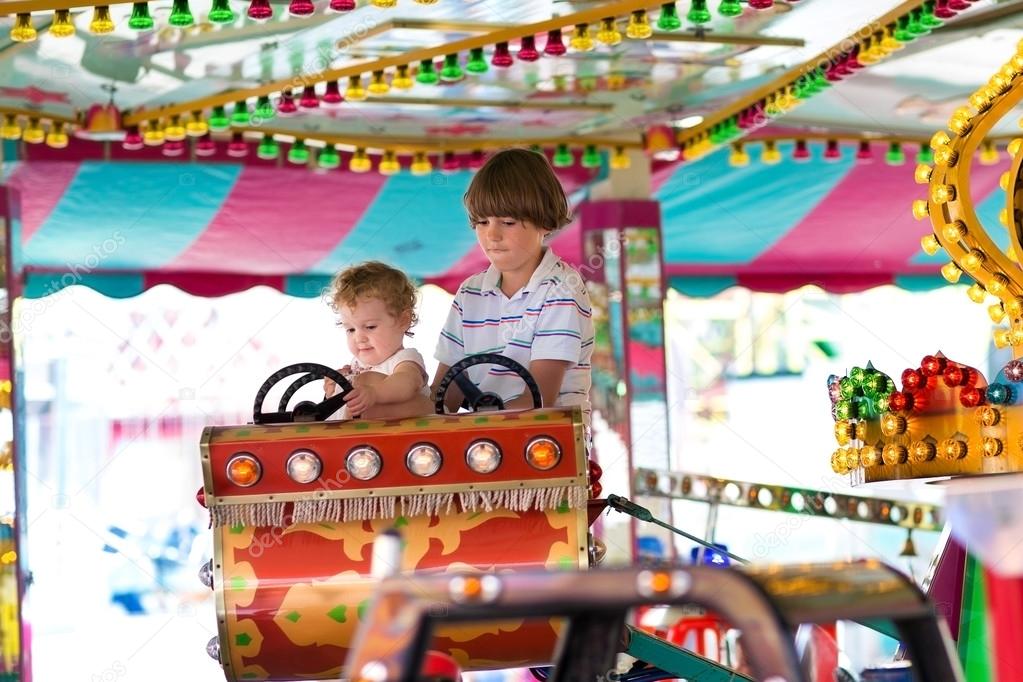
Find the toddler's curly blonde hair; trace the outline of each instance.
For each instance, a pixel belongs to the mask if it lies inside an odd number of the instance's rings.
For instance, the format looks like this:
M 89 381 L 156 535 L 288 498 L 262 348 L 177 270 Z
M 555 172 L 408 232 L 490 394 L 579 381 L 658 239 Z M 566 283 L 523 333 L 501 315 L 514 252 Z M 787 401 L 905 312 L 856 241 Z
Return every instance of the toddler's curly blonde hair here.
M 401 271 L 379 261 L 368 261 L 342 270 L 332 280 L 328 294 L 331 307 L 335 313 L 339 313 L 342 306 L 353 308 L 359 299 L 368 297 L 382 300 L 390 314 L 399 317 L 407 311 L 410 315 L 410 328 L 418 322 L 418 317 L 415 311 L 417 300 L 417 291 L 413 282 Z M 406 335 L 413 336 L 412 331 L 407 331 Z

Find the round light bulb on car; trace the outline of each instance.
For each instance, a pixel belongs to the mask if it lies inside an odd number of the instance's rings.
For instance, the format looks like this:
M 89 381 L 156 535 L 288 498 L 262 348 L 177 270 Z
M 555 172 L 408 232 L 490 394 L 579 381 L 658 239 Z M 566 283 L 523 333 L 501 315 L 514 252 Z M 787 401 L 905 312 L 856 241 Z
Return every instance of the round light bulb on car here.
M 319 477 L 322 470 L 322 464 L 319 458 L 316 454 L 309 450 L 300 449 L 294 452 L 289 458 L 286 466 L 289 477 L 297 483 L 306 484 L 313 482 Z
M 226 466 L 227 476 L 230 481 L 234 484 L 241 487 L 250 487 L 256 484 L 261 477 L 262 469 L 260 464 L 253 454 L 243 452 L 238 453 L 231 457 Z
M 466 461 L 470 469 L 476 473 L 485 474 L 491 473 L 499 467 L 502 457 L 500 449 L 494 442 L 486 440 L 480 440 L 471 444 L 467 450 L 466 455 Z
M 382 467 L 382 460 L 380 454 L 373 448 L 367 446 L 364 446 L 353 449 L 349 454 L 346 460 L 346 468 L 349 474 L 359 480 L 366 481 L 371 479 L 378 475 Z
M 442 461 L 442 456 L 438 449 L 432 445 L 426 444 L 421 444 L 413 447 L 409 452 L 406 459 L 408 470 L 419 476 L 428 477 L 437 473 L 441 467 Z
M 561 449 L 557 442 L 550 438 L 545 436 L 541 436 L 533 439 L 528 444 L 526 448 L 526 458 L 528 463 L 535 468 L 544 471 L 552 469 L 560 462 L 561 456 Z

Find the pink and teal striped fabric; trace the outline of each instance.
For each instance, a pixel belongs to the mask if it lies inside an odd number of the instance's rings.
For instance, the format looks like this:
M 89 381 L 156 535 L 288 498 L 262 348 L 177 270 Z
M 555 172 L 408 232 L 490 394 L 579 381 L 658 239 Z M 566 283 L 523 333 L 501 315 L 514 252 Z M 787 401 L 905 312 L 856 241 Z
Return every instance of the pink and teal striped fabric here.
M 171 284 L 197 295 L 216 296 L 263 284 L 297 296 L 318 296 L 332 274 L 348 263 L 369 259 L 386 260 L 418 279 L 451 289 L 469 275 L 485 267 L 461 205 L 471 174 L 467 171 L 418 177 L 405 173 L 390 177 L 337 171 L 322 174 L 268 164 L 33 160 L 5 164 L 3 182 L 20 190 L 27 296 L 41 296 L 79 282 L 114 297 L 132 296 L 158 284 Z M 911 218 L 910 204 L 926 190 L 913 182 L 913 163 L 898 167 L 854 162 L 850 149 L 840 162 L 786 160 L 772 167 L 756 160 L 745 168 L 730 168 L 725 150 L 696 162 L 664 166 L 654 172 L 654 197 L 661 202 L 666 275 L 674 288 L 692 295 L 708 295 L 734 285 L 780 292 L 810 283 L 841 292 L 894 283 L 911 289 L 939 286 L 940 255 L 930 259 L 919 251 L 919 239 L 930 227 Z M 976 166 L 971 188 L 983 220 L 994 226 L 1005 195 L 996 187 L 1002 166 Z M 566 259 L 577 263 L 582 255 L 577 224 L 555 237 L 554 248 Z M 597 172 L 576 170 L 560 174 L 567 191 L 582 200 Z

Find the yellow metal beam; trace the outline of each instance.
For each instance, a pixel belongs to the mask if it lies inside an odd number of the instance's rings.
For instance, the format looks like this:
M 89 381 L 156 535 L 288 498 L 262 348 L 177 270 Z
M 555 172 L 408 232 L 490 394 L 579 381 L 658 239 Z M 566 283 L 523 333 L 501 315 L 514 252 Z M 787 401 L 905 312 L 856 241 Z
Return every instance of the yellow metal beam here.
M 924 4 L 922 0 L 904 0 L 891 10 L 871 22 L 858 31 L 846 37 L 831 47 L 801 64 L 786 71 L 772 80 L 705 116 L 704 120 L 700 125 L 684 130 L 680 135 L 679 144 L 685 144 L 698 138 L 711 130 L 714 126 L 727 120 L 794 82 L 801 76 L 811 72 L 821 63 L 825 63 L 847 51 L 850 45 L 860 41 L 860 36 L 871 35 L 916 8 Z
M 261 126 L 232 128 L 232 132 L 240 132 L 249 136 L 271 135 L 284 141 L 299 138 L 304 140 L 355 148 L 363 148 L 375 150 L 390 150 L 399 153 L 411 153 L 419 151 L 436 152 L 450 151 L 461 152 L 482 149 L 487 150 L 503 147 L 538 145 L 549 147 L 562 143 L 578 146 L 593 145 L 603 148 L 642 148 L 640 141 L 600 137 L 539 138 L 456 138 L 446 139 L 439 137 L 425 140 L 419 137 L 388 137 L 353 135 L 340 135 L 298 131 Z
M 523 36 L 533 35 L 582 23 L 593 24 L 608 16 L 618 17 L 630 14 L 634 11 L 659 7 L 663 3 L 646 0 L 619 0 L 556 18 L 501 29 L 436 46 L 416 49 L 394 56 L 385 57 L 340 68 L 323 70 L 268 83 L 252 88 L 237 90 L 151 110 L 130 112 L 125 118 L 125 125 L 136 124 L 147 119 L 185 113 L 231 103 L 248 98 L 277 93 L 286 88 L 299 88 L 310 84 L 362 75 L 437 58 L 449 54 L 465 52 L 472 49 L 517 40 Z
M 614 104 L 579 101 L 530 101 L 508 100 L 494 100 L 459 98 L 443 99 L 405 96 L 389 94 L 377 97 L 370 97 L 362 101 L 345 103 L 345 107 L 356 108 L 362 105 L 377 105 L 384 104 L 445 106 L 471 108 L 481 108 L 485 107 L 515 109 L 605 111 L 609 111 L 614 108 Z

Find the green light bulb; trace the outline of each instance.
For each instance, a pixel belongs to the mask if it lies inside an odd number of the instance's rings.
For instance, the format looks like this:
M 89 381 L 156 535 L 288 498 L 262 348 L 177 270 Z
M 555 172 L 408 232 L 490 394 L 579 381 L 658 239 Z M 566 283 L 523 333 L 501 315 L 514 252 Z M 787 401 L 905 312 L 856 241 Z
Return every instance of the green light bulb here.
M 194 18 L 189 7 L 188 0 L 174 0 L 171 13 L 167 23 L 176 27 L 187 27 L 194 24 Z
M 712 16 L 707 4 L 707 0 L 691 0 L 691 5 L 686 17 L 689 22 L 696 24 L 701 24 L 710 23 Z M 670 3 L 663 6 L 660 18 L 657 23 L 658 27 L 664 30 L 677 30 L 681 25 L 674 3 Z M 665 20 L 667 15 L 667 24 L 673 24 L 671 28 L 662 24 Z
M 742 4 L 740 0 L 722 0 L 718 8 L 718 13 L 723 16 L 730 17 L 740 16 L 743 12 Z
M 216 131 L 221 131 L 226 130 L 230 127 L 231 119 L 227 116 L 225 108 L 222 104 L 214 107 L 208 120 L 208 125 L 211 130 Z
M 227 0 L 213 0 L 211 8 L 208 14 L 208 18 L 210 22 L 218 24 L 234 23 L 236 17 Z
M 317 165 L 323 169 L 334 169 L 339 167 L 341 162 L 340 155 L 334 145 L 330 144 L 321 149 L 317 157 Z
M 901 165 L 905 163 L 905 155 L 901 143 L 897 142 L 891 142 L 885 157 L 885 160 L 888 165 L 897 166 Z
M 942 26 L 943 22 L 934 13 L 936 4 L 934 0 L 928 0 L 923 7 L 921 21 L 923 26 L 929 29 L 933 29 Z
M 573 165 L 575 160 L 572 152 L 569 148 L 567 144 L 559 144 L 552 158 L 552 162 L 555 167 L 569 167 Z
M 421 62 L 420 67 L 416 76 L 416 81 L 422 84 L 430 85 L 435 84 L 440 80 L 437 74 L 432 60 L 428 59 Z
M 930 164 L 934 162 L 934 152 L 928 144 L 922 144 L 916 158 L 917 163 Z
M 248 126 L 250 123 L 250 115 L 247 103 L 244 99 L 235 104 L 230 120 L 232 125 L 241 126 Z
M 924 35 L 930 32 L 930 30 L 923 22 L 923 8 L 918 8 L 911 11 L 907 29 L 916 36 Z
M 278 158 L 279 154 L 279 145 L 273 137 L 272 135 L 266 134 L 258 146 L 256 152 L 259 158 L 267 160 L 272 160 Z
M 262 95 L 257 98 L 257 100 L 254 111 L 254 114 L 265 121 L 273 118 L 276 113 L 275 109 L 268 95 Z
M 476 74 L 484 73 L 488 71 L 489 67 L 482 47 L 472 48 L 465 68 L 468 72 Z
M 464 78 L 464 73 L 458 61 L 458 54 L 450 54 L 445 56 L 444 65 L 440 73 L 441 80 L 448 82 L 455 82 Z
M 601 166 L 601 156 L 595 145 L 586 145 L 581 158 L 581 163 L 584 168 L 597 168 Z
M 906 43 L 914 40 L 916 36 L 916 32 L 911 30 L 910 25 L 910 15 L 904 15 L 897 20 L 896 28 L 893 33 L 893 37 L 900 42 Z
M 128 24 L 131 29 L 142 31 L 143 30 L 151 30 L 154 26 L 154 21 L 150 14 L 147 2 L 137 2 L 133 4 L 132 11 Z
M 304 164 L 308 162 L 309 156 L 309 151 L 305 144 L 304 140 L 298 139 L 292 145 L 287 154 L 287 159 L 290 163 L 297 164 Z

